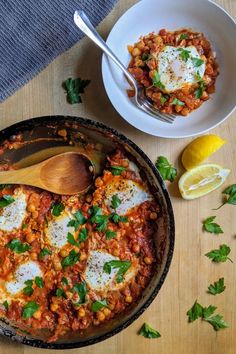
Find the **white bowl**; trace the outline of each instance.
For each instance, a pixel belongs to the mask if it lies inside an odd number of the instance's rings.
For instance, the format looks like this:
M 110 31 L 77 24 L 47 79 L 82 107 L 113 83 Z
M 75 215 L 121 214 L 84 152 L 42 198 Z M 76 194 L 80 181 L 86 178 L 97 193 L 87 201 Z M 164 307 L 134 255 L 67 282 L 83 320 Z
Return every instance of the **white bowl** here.
M 127 97 L 126 90 L 129 86 L 123 74 L 117 66 L 103 54 L 102 63 L 102 72 L 104 85 L 110 101 L 121 116 L 132 125 L 142 131 L 155 136 L 170 138 L 179 138 L 193 136 L 204 133 L 222 123 L 233 111 L 236 105 L 236 47 L 235 43 L 236 37 L 236 22 L 219 5 L 207 0 L 190 1 L 186 0 L 142 0 L 128 10 L 116 23 L 108 36 L 107 43 L 126 67 L 130 60 L 130 55 L 127 50 L 127 45 L 136 43 L 141 35 L 145 35 L 153 31 L 158 31 L 163 28 L 170 30 L 175 30 L 181 28 L 191 28 L 196 31 L 203 32 L 210 41 L 216 54 L 221 74 L 216 79 L 216 92 L 211 95 L 211 99 L 203 103 L 201 107 L 186 117 L 178 116 L 173 124 L 163 123 L 150 116 L 136 107 Z

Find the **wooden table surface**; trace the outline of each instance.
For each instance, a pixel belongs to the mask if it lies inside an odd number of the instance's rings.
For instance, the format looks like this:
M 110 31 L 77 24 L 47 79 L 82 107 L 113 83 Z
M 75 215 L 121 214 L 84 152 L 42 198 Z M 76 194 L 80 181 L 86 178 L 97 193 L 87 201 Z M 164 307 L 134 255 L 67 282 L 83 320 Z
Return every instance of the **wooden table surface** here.
M 115 336 L 101 343 L 85 348 L 71 350 L 71 353 L 90 354 L 230 354 L 236 353 L 236 249 L 235 245 L 236 223 L 236 206 L 226 205 L 217 212 L 210 210 L 221 202 L 221 189 L 194 201 L 188 202 L 181 199 L 178 193 L 177 187 L 174 183 L 169 188 L 174 208 L 176 224 L 176 241 L 174 255 L 168 276 L 158 296 L 145 313 L 127 329 Z M 59 57 L 34 79 L 8 99 L 0 105 L 0 129 L 28 118 L 53 114 L 76 115 L 100 121 L 117 129 L 126 135 L 140 146 L 154 162 L 159 154 L 166 156 L 180 169 L 178 159 L 182 150 L 191 139 L 170 140 L 149 136 L 137 130 L 124 121 L 116 112 L 111 105 L 103 88 L 101 73 L 101 52 L 89 40 L 85 38 L 68 51 Z M 231 169 L 231 173 L 227 181 L 226 185 L 236 182 L 236 148 L 235 140 L 236 124 L 236 112 L 226 122 L 211 132 L 219 135 L 228 142 L 223 148 L 210 158 L 210 162 L 214 162 Z M 197 298 L 203 305 L 213 304 L 217 306 L 219 311 L 231 327 L 216 333 L 209 324 L 198 321 L 191 324 L 187 322 L 186 312 Z M 67 77 L 79 77 L 91 79 L 91 83 L 87 89 L 84 98 L 84 103 L 79 105 L 70 105 L 66 103 L 65 94 L 61 84 Z M 99 26 L 100 33 L 106 38 L 115 21 L 136 1 L 132 0 L 120 0 L 115 8 Z M 213 263 L 203 254 L 223 243 L 229 244 L 232 250 L 231 256 L 235 263 L 228 262 L 219 264 Z M 0 354 L 13 354 L 46 353 L 46 350 L 37 349 L 13 343 L 1 337 Z M 211 215 L 217 215 L 217 219 L 224 230 L 224 235 L 217 236 L 202 232 L 202 220 Z M 149 340 L 135 334 L 145 320 L 162 334 L 161 339 Z M 224 293 L 214 296 L 207 294 L 207 286 L 223 275 L 227 287 Z M 236 0 L 217 0 L 231 15 L 236 16 Z

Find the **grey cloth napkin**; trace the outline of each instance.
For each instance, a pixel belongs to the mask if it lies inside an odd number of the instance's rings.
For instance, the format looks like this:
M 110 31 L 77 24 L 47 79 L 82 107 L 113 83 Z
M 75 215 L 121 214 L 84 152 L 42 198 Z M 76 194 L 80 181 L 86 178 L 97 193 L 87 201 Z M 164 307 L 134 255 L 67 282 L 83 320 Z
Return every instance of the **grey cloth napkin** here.
M 73 14 L 75 10 L 83 9 L 90 18 L 93 25 L 97 25 L 110 11 L 117 0 L 0 0 L 0 103 L 31 79 L 51 62 L 54 58 L 74 45 L 83 35 L 73 23 Z

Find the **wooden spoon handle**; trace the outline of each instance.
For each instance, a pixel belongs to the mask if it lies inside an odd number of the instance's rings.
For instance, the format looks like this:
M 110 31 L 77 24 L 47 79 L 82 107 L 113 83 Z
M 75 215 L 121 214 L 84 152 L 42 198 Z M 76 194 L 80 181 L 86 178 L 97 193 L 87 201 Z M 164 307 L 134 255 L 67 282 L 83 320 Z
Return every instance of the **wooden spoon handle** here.
M 37 167 L 35 166 L 25 168 L 17 170 L 4 171 L 0 172 L 0 184 L 21 184 L 35 186 L 41 188 L 43 187 L 40 178 L 40 172 L 41 166 L 38 165 Z

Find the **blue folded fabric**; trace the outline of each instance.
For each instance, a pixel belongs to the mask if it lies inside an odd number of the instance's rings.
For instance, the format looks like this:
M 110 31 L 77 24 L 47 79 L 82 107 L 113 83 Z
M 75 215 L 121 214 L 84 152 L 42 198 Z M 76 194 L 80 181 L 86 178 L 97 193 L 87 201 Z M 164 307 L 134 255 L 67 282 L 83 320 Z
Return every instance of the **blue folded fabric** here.
M 74 10 L 84 10 L 95 27 L 110 11 L 117 0 L 0 0 L 0 102 L 1 102 L 30 80 L 60 54 L 74 45 L 83 35 L 74 24 L 73 19 Z

